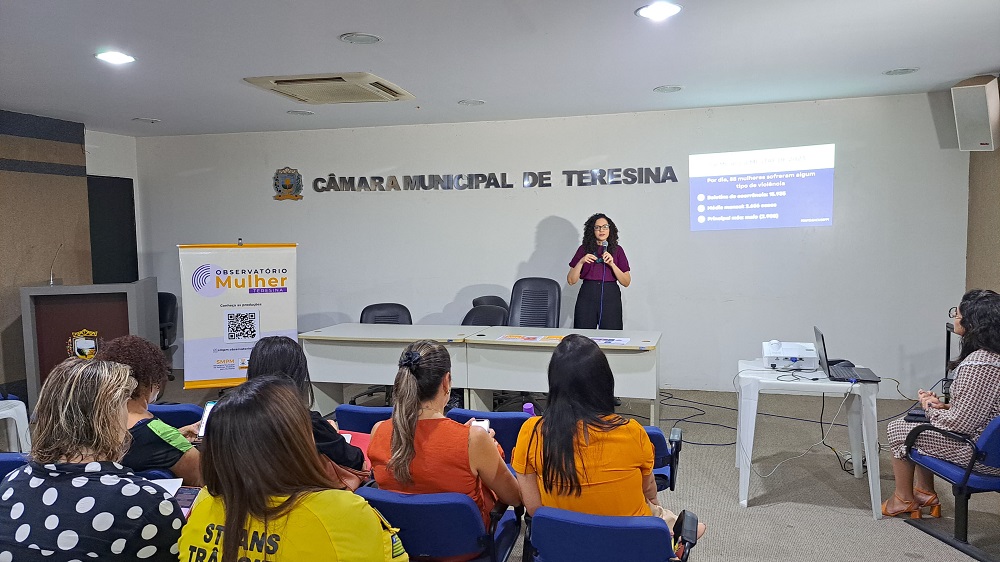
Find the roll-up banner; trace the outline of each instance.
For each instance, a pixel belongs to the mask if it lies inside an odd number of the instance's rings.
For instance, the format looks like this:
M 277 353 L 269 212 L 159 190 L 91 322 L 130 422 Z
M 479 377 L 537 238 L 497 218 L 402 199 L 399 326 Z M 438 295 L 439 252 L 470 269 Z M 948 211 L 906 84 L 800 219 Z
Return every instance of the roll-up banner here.
M 249 356 L 257 340 L 263 337 L 284 335 L 297 340 L 296 244 L 198 244 L 178 246 L 182 284 L 182 300 L 184 385 L 186 389 L 231 387 L 245 381 Z

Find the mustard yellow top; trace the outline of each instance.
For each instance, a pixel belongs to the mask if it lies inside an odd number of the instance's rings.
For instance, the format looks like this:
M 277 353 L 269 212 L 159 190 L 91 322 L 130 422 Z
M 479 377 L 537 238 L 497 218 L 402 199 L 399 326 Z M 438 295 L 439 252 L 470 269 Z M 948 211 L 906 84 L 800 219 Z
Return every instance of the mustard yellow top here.
M 623 516 L 651 515 L 651 511 L 643 492 L 643 478 L 652 472 L 654 460 L 654 449 L 644 428 L 635 420 L 609 431 L 588 430 L 588 440 L 584 441 L 582 428 L 577 438 L 576 467 L 582 489 L 581 495 L 563 495 L 547 492 L 542 481 L 542 452 L 541 417 L 532 417 L 522 425 L 514 450 L 512 466 L 519 474 L 536 474 L 542 506 L 596 515 Z

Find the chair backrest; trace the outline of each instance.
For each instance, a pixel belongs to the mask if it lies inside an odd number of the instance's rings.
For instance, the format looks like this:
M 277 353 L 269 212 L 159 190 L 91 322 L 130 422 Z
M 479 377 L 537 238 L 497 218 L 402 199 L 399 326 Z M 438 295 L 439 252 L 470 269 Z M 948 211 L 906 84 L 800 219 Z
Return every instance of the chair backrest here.
M 195 423 L 201 420 L 204 411 L 202 407 L 195 404 L 149 404 L 148 409 L 155 416 L 172 427 L 179 428 Z
M 411 559 L 422 557 L 448 557 L 480 552 L 484 549 L 481 542 L 487 533 L 479 508 L 468 496 L 458 493 L 404 494 L 362 486 L 356 493 L 363 497 L 395 527 L 400 529 L 399 537 Z
M 666 562 L 673 557 L 671 533 L 666 523 L 661 518 L 650 516 L 596 516 L 541 506 L 536 510 L 531 523 L 531 544 L 538 552 L 537 560 L 548 562 L 576 562 L 582 560 L 626 560 L 630 562 Z
M 510 307 L 506 300 L 499 296 L 491 295 L 476 297 L 472 301 L 473 306 L 490 305 L 499 306 L 508 311 Z
M 476 305 L 467 313 L 462 321 L 462 325 L 467 326 L 505 326 L 507 322 L 508 309 L 499 306 L 486 304 L 488 305 Z
M 176 339 L 178 311 L 178 303 L 176 295 L 166 292 L 158 292 L 158 310 L 161 342 L 160 342 L 161 348 L 167 349 Z
M 411 316 L 409 310 L 404 305 L 396 303 L 377 303 L 366 306 L 361 312 L 360 323 L 367 324 L 403 324 L 407 325 L 412 324 Z
M 661 428 L 652 426 L 643 426 L 654 447 L 654 468 L 665 466 L 669 463 L 671 453 L 671 449 Z
M 150 469 L 148 470 L 135 472 L 136 475 L 148 479 L 146 480 L 168 479 L 172 479 L 176 478 L 173 472 L 168 469 L 159 468 L 161 469 Z
M 986 455 L 980 462 L 986 465 L 994 467 L 1000 467 L 1000 416 L 992 420 L 980 436 L 977 442 L 977 448 Z
M 512 458 L 512 452 L 522 425 L 531 417 L 525 412 L 487 412 L 454 408 L 448 411 L 446 416 L 460 423 L 464 423 L 471 418 L 490 420 L 490 427 L 494 430 L 496 439 L 503 449 L 505 462 L 510 463 Z
M 0 452 L 0 476 L 3 476 L 9 473 L 15 469 L 27 464 L 28 460 L 26 454 L 18 452 Z
M 508 322 L 508 326 L 558 328 L 559 324 L 561 288 L 558 282 L 548 278 L 530 277 L 520 279 L 513 285 Z
M 341 404 L 335 410 L 335 418 L 340 429 L 348 431 L 352 431 L 364 433 L 370 433 L 374 425 L 380 421 L 390 419 L 392 415 L 392 407 L 380 407 L 362 406 L 347 404 Z

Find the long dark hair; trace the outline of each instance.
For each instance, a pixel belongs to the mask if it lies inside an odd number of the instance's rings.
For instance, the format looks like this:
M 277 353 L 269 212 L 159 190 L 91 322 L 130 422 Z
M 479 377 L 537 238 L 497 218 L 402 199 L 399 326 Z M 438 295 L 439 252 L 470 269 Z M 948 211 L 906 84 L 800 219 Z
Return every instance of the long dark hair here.
M 1000 354 L 1000 295 L 992 290 L 974 289 L 965 293 L 958 308 L 961 314 L 960 323 L 965 332 L 962 337 L 959 357 L 949 364 L 949 369 L 953 369 L 973 352 L 981 349 Z
M 247 380 L 266 375 L 285 376 L 292 380 L 307 408 L 311 408 L 314 396 L 307 364 L 307 360 L 301 347 L 295 340 L 285 336 L 270 336 L 259 339 L 251 352 L 248 362 L 247 371 Z
M 201 458 L 201 467 L 207 491 L 214 496 L 221 497 L 225 512 L 226 539 L 223 543 L 221 562 L 236 562 L 239 554 L 241 530 L 246 528 L 251 518 L 262 521 L 267 535 L 268 523 L 288 513 L 304 495 L 333 487 L 317 454 L 308 410 L 303 404 L 294 383 L 284 377 L 261 376 L 240 385 L 225 395 L 214 408 L 206 428 Z M 288 496 L 282 503 L 273 506 L 272 499 L 278 496 Z
M 582 335 L 572 334 L 565 337 L 555 349 L 548 367 L 549 400 L 541 421 L 534 429 L 536 434 L 540 430 L 542 438 L 542 482 L 546 492 L 564 495 L 581 495 L 582 489 L 576 463 L 578 444 L 588 443 L 589 431 L 608 431 L 626 424 L 628 420 L 615 414 L 614 377 L 606 357 L 594 341 Z
M 391 456 L 386 466 L 400 484 L 408 484 L 412 482 L 410 465 L 415 454 L 414 437 L 421 403 L 431 399 L 436 395 L 444 377 L 451 369 L 450 355 L 445 347 L 436 341 L 422 340 L 409 344 L 400 356 L 399 365 L 393 388 L 394 406 L 392 417 Z
M 598 245 L 594 231 L 594 227 L 597 220 L 603 218 L 607 221 L 610 229 L 607 240 L 608 244 L 606 250 L 613 253 L 618 245 L 618 230 L 614 222 L 606 215 L 602 213 L 596 213 L 587 219 L 585 223 L 582 243 L 587 253 L 596 254 Z

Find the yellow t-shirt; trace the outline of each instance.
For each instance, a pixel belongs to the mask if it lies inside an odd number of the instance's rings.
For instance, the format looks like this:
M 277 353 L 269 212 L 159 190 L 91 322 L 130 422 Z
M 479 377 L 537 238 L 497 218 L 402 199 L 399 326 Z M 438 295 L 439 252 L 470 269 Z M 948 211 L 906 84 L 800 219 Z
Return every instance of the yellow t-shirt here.
M 522 425 L 514 451 L 512 466 L 519 474 L 535 474 L 543 506 L 596 515 L 627 516 L 652 515 L 643 491 L 643 478 L 652 472 L 654 460 L 654 449 L 644 428 L 635 419 L 610 431 L 588 430 L 589 440 L 584 443 L 582 430 L 578 433 L 576 447 L 576 468 L 582 489 L 580 497 L 574 494 L 564 495 L 546 491 L 542 481 L 542 450 L 541 417 L 532 417 Z
M 409 560 L 394 529 L 390 528 L 384 518 L 362 498 L 351 492 L 342 490 L 326 490 L 305 495 L 285 517 L 269 523 L 266 534 L 262 522 L 253 519 L 248 529 L 242 530 L 240 556 L 248 558 L 252 562 L 266 559 L 271 562 L 356 561 L 375 561 L 400 562 Z M 222 499 L 209 494 L 204 487 L 195 500 L 188 520 L 182 531 L 178 544 L 180 562 L 221 559 L 223 542 L 232 536 L 225 529 L 225 516 Z

